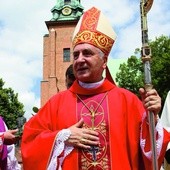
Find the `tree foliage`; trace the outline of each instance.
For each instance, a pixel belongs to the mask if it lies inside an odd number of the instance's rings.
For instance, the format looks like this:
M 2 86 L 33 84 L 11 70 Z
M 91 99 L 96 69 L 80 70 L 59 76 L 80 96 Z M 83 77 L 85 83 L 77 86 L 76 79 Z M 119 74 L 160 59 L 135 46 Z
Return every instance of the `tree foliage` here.
M 17 127 L 17 118 L 23 116 L 24 114 L 24 109 L 23 111 L 24 105 L 18 101 L 18 96 L 17 92 L 16 95 L 13 90 L 10 88 L 5 88 L 3 87 L 5 83 L 4 83 L 2 79 L 0 79 L 0 116 L 2 116 L 9 129 L 13 129 Z
M 119 71 L 116 75 L 116 82 L 118 82 L 119 86 L 122 87 L 123 87 L 131 91 L 139 96 L 138 89 L 143 86 L 142 77 L 143 79 L 142 72 L 143 68 L 141 64 L 141 61 L 135 56 L 131 56 L 127 61 L 127 63 L 125 63 L 121 64 L 119 68 L 120 72 Z
M 156 88 L 158 92 L 161 96 L 163 100 L 163 104 L 168 91 L 170 90 L 170 37 L 162 36 L 158 38 L 156 38 L 156 40 L 150 43 L 150 44 L 152 51 L 152 52 L 151 70 L 153 83 L 155 90 Z
M 170 38 L 166 36 L 161 36 L 158 38 L 156 38 L 156 40 L 149 43 L 150 46 L 152 51 L 151 68 L 152 83 L 154 87 L 162 98 L 162 103 L 163 105 L 167 94 L 170 89 L 170 42 Z M 143 72 L 143 64 L 137 54 L 139 54 L 140 50 L 136 49 L 135 55 L 130 57 L 127 61 L 127 63 L 120 64 L 119 71 L 116 75 L 116 81 L 118 82 L 119 86 L 128 89 L 138 95 L 138 91 L 140 87 L 143 87 L 143 81 L 144 77 Z

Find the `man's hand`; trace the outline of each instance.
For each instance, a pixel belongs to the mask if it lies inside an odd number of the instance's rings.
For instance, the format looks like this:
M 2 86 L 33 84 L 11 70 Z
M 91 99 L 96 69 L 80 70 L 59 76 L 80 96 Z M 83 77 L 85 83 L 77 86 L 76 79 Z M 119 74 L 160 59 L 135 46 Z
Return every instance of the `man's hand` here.
M 15 135 L 18 131 L 18 129 L 13 129 L 15 130 L 8 130 L 5 132 L 4 133 L 4 144 L 9 145 L 14 144 L 19 140 L 18 137 L 15 136 Z
M 86 149 L 90 149 L 90 146 L 97 146 L 99 145 L 99 141 L 98 132 L 97 132 L 93 130 L 87 129 L 83 129 L 82 127 L 84 123 L 83 119 L 82 118 L 79 122 L 69 128 L 68 128 L 71 132 L 71 134 L 67 141 L 65 143 L 68 145 L 72 145 L 72 146 L 81 148 Z
M 153 112 L 155 115 L 156 116 L 159 112 L 161 109 L 161 99 L 156 90 L 155 89 L 151 89 L 151 90 L 147 92 L 142 88 L 139 89 L 139 90 L 142 100 L 144 107 L 149 111 Z

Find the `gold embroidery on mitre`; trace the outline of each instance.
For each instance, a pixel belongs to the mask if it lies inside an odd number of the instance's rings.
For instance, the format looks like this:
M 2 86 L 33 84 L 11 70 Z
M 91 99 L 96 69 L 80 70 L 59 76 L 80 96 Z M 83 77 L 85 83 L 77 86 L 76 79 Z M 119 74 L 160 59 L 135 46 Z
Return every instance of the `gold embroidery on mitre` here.
M 106 54 L 109 54 L 110 51 L 114 42 L 114 40 L 107 36 L 97 31 L 98 32 L 87 31 L 89 30 L 83 30 L 83 31 L 78 33 L 75 37 L 73 41 L 73 48 L 77 45 L 83 43 L 87 43 L 93 45 L 98 48 Z

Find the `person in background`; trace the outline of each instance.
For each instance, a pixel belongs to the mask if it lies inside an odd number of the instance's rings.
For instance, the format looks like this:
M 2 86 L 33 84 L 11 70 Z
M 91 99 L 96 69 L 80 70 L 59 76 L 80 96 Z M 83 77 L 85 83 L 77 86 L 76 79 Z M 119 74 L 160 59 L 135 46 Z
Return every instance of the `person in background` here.
M 76 79 L 71 87 L 65 91 L 56 94 L 40 109 L 38 113 L 25 124 L 24 129 L 21 146 L 24 170 L 74 170 L 89 170 L 93 169 L 102 170 L 152 170 L 152 162 L 149 130 L 148 123 L 147 111 L 153 111 L 155 118 L 155 129 L 157 133 L 157 152 L 159 165 L 159 169 L 163 160 L 167 145 L 170 138 L 169 133 L 162 127 L 158 118 L 158 114 L 161 108 L 161 100 L 155 88 L 146 93 L 142 87 L 140 90 L 142 101 L 134 94 L 127 90 L 116 86 L 110 74 L 107 62 L 109 54 L 116 38 L 116 35 L 111 25 L 101 11 L 94 7 L 84 12 L 75 29 L 73 36 L 73 68 Z M 104 70 L 106 70 L 106 76 L 102 75 Z
M 66 81 L 66 85 L 67 89 L 71 87 L 71 86 L 75 80 L 75 77 L 73 71 L 73 64 L 71 64 L 67 69 L 65 75 L 66 79 L 65 83 Z
M 161 122 L 165 129 L 169 132 L 170 132 L 170 91 L 169 91 L 166 98 L 163 109 L 161 116 Z M 164 169 L 166 170 L 170 170 L 170 141 L 167 147 L 167 150 L 165 155 L 164 164 Z
M 15 145 L 14 145 L 19 139 L 15 135 L 18 131 L 18 129 L 10 130 L 9 131 L 5 123 L 2 118 L 1 116 L 0 118 L 0 169 L 3 170 L 20 170 L 21 168 L 21 166 L 19 165 L 17 160 L 15 156 Z

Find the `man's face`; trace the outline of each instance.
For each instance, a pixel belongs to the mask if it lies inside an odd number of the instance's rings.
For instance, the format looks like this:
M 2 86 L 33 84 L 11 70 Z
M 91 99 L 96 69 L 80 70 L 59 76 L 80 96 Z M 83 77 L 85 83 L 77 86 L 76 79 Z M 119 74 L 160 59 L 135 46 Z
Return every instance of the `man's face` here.
M 101 57 L 98 49 L 92 45 L 86 43 L 84 44 L 80 44 L 76 46 L 75 47 L 73 51 L 73 68 L 75 77 L 79 80 L 83 82 L 89 83 L 96 82 L 102 80 L 102 75 L 103 71 L 106 67 L 106 61 L 107 61 L 105 56 Z

